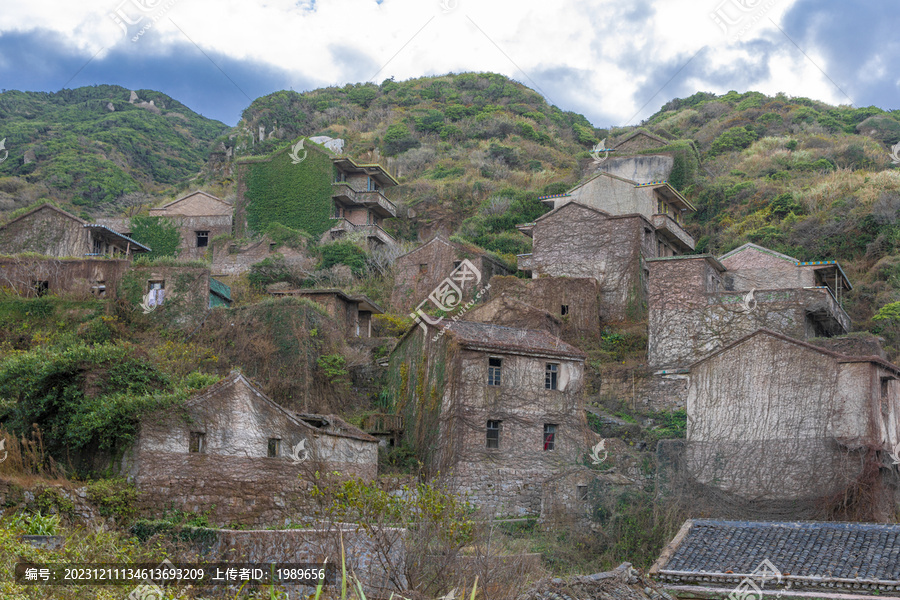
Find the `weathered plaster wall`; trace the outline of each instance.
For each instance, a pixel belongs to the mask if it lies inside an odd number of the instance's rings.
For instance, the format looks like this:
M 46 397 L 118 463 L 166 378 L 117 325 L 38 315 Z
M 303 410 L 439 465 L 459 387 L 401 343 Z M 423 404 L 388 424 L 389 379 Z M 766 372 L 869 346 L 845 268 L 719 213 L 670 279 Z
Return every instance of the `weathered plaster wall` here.
M 608 213 L 612 215 L 643 214 L 648 217 L 654 213 L 648 211 L 645 202 L 643 190 L 634 187 L 634 183 L 617 178 L 604 175 L 600 175 L 571 191 L 569 197 L 557 198 L 555 208 L 569 202 L 576 202 Z
M 617 151 L 597 167 L 598 171 L 606 172 L 630 180 L 643 183 L 668 179 L 674 165 L 674 159 L 672 155 L 643 155 L 622 157 L 616 156 L 623 153 Z

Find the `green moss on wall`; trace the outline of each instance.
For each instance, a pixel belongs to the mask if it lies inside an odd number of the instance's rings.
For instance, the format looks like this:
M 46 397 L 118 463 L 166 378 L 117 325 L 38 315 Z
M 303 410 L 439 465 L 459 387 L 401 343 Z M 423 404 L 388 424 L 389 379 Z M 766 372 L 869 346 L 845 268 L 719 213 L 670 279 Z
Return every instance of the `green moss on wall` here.
M 328 154 L 309 143 L 304 151 L 299 151 L 299 157 L 306 151 L 306 159 L 295 165 L 289 155 L 290 148 L 284 148 L 262 161 L 243 161 L 244 174 L 247 225 L 253 232 L 262 232 L 275 223 L 319 237 L 330 228 L 332 222 L 333 204 L 331 199 L 333 171 L 332 162 Z
M 181 240 L 181 236 L 177 227 L 166 218 L 149 216 L 136 216 L 130 219 L 132 234 L 132 239 L 150 248 L 152 258 L 163 257 L 175 257 Z

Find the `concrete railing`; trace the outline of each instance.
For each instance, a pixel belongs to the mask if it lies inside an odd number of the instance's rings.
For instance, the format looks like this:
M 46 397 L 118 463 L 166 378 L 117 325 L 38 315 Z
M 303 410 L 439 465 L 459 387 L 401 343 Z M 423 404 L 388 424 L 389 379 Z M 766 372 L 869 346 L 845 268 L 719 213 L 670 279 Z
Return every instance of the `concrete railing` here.
M 332 197 L 346 202 L 368 207 L 380 207 L 386 215 L 384 216 L 396 217 L 397 211 L 395 205 L 391 202 L 379 191 L 361 191 L 353 189 L 347 182 L 337 182 L 332 184 L 333 188 Z
M 693 250 L 695 246 L 695 241 L 676 221 L 669 216 L 664 214 L 656 214 L 652 216 L 652 222 L 657 231 L 669 238 L 676 240 L 689 249 Z

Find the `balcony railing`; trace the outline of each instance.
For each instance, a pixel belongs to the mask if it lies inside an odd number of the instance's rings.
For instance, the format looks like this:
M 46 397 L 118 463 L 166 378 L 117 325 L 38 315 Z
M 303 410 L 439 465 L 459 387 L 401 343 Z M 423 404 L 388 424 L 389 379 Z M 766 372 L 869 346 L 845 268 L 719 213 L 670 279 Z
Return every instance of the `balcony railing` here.
M 397 211 L 395 205 L 391 202 L 379 191 L 361 191 L 353 189 L 347 182 L 336 182 L 332 184 L 333 188 L 332 198 L 346 204 L 352 204 L 371 208 L 382 217 L 396 217 Z
M 518 270 L 523 271 L 531 271 L 533 263 L 532 260 L 533 254 L 521 254 L 517 256 L 517 264 Z
M 346 219 L 340 219 L 330 230 L 332 239 L 339 237 L 346 232 L 360 232 L 365 233 L 367 237 L 388 245 L 396 245 L 396 240 L 377 224 L 369 224 L 357 225 L 352 223 Z
M 753 290 L 752 296 L 747 292 L 719 292 L 708 294 L 708 304 L 730 304 L 748 314 L 756 312 L 756 306 L 771 303 L 780 303 L 784 305 L 799 305 L 811 316 L 821 323 L 831 335 L 839 335 L 849 332 L 851 327 L 851 319 L 837 301 L 830 288 L 823 286 L 819 287 Z M 764 314 L 767 310 L 759 306 Z
M 671 217 L 664 214 L 656 214 L 652 216 L 652 222 L 658 233 L 666 237 L 669 241 L 674 243 L 679 246 L 684 250 L 693 250 L 695 246 L 695 240 Z

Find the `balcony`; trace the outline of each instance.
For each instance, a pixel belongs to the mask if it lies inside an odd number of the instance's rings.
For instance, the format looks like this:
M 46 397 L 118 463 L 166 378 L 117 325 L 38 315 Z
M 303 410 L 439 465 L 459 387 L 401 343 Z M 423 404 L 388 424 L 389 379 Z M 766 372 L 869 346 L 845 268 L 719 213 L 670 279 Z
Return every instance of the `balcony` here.
M 532 260 L 533 254 L 521 254 L 517 256 L 517 266 L 518 270 L 523 271 L 532 271 L 532 267 L 533 263 Z
M 748 315 L 755 314 L 758 310 L 760 315 L 775 314 L 791 307 L 801 307 L 807 316 L 826 337 L 847 334 L 851 328 L 851 319 L 837 301 L 829 287 L 819 287 L 753 290 L 752 298 L 748 298 L 748 292 L 717 292 L 708 295 L 708 304 L 732 305 L 741 312 Z M 746 307 L 741 307 L 742 302 Z
M 379 191 L 361 191 L 353 189 L 347 182 L 336 182 L 332 184 L 333 189 L 332 198 L 340 203 L 360 206 L 371 208 L 375 213 L 384 218 L 389 218 L 396 217 L 397 213 L 395 205 L 391 202 Z
M 656 214 L 652 216 L 652 222 L 658 234 L 664 237 L 672 244 L 679 248 L 683 252 L 693 251 L 695 244 L 695 240 L 671 217 L 664 214 Z
M 381 244 L 396 245 L 397 241 L 379 226 L 374 224 L 356 225 L 345 219 L 340 219 L 329 231 L 331 239 L 336 239 L 349 232 L 352 233 L 360 232 L 364 233 L 369 240 Z

